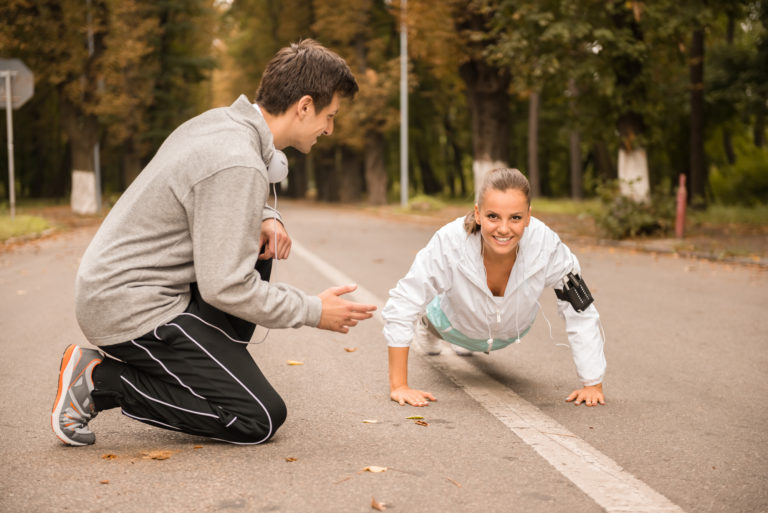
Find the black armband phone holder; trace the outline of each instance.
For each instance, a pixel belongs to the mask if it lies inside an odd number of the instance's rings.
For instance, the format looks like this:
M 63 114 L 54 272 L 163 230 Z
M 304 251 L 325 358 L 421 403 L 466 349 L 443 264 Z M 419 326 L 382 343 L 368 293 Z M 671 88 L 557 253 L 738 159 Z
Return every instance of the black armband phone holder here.
M 575 311 L 580 313 L 584 311 L 594 300 L 589 290 L 584 282 L 578 274 L 568 273 L 564 281 L 564 286 L 562 290 L 555 288 L 555 292 L 558 299 L 569 302 L 573 307 Z

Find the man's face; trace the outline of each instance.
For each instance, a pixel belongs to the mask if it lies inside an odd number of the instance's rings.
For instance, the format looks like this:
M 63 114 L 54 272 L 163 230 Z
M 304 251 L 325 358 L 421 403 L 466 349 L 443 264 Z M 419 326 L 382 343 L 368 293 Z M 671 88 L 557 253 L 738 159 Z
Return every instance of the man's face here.
M 335 93 L 329 105 L 319 112 L 315 111 L 314 103 L 309 103 L 305 108 L 304 116 L 300 121 L 299 128 L 296 134 L 293 146 L 304 154 L 308 153 L 321 135 L 331 135 L 334 128 L 334 118 L 338 111 L 340 102 L 339 95 Z

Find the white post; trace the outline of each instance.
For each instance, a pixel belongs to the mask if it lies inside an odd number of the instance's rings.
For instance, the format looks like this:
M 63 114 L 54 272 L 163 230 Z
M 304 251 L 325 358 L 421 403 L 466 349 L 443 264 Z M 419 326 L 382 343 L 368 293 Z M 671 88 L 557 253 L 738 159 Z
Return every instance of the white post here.
M 17 72 L 8 70 L 0 72 L 5 79 L 6 103 L 7 136 L 8 156 L 9 187 L 10 209 L 10 214 L 12 221 L 15 217 L 15 188 L 14 165 L 14 150 L 13 135 L 12 112 L 13 108 L 12 103 L 11 78 Z
M 401 197 L 401 206 L 407 206 L 408 200 L 408 192 L 409 188 L 408 183 L 408 78 L 407 29 L 406 16 L 407 0 L 401 0 L 400 51 L 401 49 L 400 64 L 400 105 L 401 115 L 400 124 L 400 175 Z

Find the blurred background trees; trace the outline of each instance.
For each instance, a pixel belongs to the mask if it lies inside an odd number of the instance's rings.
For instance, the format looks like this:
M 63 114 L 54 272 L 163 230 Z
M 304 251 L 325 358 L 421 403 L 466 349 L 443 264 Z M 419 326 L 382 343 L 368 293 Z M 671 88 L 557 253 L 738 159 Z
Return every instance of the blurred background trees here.
M 322 139 L 310 156 L 290 151 L 291 174 L 282 192 L 293 197 L 381 204 L 399 197 L 399 26 L 404 14 L 409 37 L 409 193 L 472 200 L 475 182 L 488 170 L 501 165 L 517 167 L 529 176 L 534 195 L 579 198 L 597 196 L 599 186 L 620 176 L 628 154 L 637 155 L 652 192 L 670 190 L 681 173 L 687 175 L 692 204 L 765 204 L 768 200 L 768 146 L 765 139 L 768 114 L 768 0 L 722 2 L 666 0 L 651 2 L 624 0 L 409 0 L 405 14 L 395 0 L 5 0 L 0 7 L 0 58 L 21 58 L 35 74 L 35 97 L 14 114 L 17 198 L 67 198 L 73 170 L 94 171 L 96 146 L 101 164 L 101 187 L 105 194 L 118 195 L 149 161 L 165 137 L 183 121 L 207 109 L 227 105 L 243 93 L 252 99 L 265 64 L 279 47 L 310 36 L 343 55 L 358 78 L 361 90 L 355 101 L 344 104 L 334 137 Z M 8 201 L 7 148 L 0 144 L 0 201 Z

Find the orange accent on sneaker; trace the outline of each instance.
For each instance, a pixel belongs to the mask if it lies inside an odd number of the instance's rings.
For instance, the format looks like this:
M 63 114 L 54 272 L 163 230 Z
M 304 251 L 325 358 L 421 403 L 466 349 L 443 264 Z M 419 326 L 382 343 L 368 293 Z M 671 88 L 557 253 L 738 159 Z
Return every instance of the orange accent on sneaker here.
M 67 348 L 62 359 L 59 377 L 58 390 L 54 405 L 52 409 L 52 414 L 55 409 L 57 404 L 58 404 L 62 394 L 66 391 L 63 390 L 63 372 L 67 366 L 71 358 L 73 353 L 77 347 L 76 345 L 72 344 L 67 347 Z

